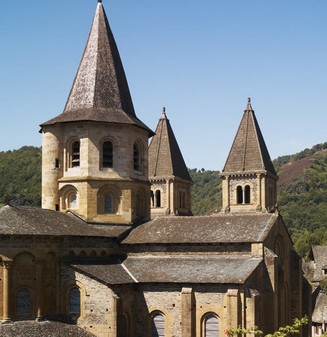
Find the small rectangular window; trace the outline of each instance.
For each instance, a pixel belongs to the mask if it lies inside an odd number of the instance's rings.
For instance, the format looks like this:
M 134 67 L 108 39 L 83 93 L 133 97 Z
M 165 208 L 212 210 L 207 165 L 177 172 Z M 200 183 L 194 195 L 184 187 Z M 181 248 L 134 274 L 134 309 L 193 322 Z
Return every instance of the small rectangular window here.
M 55 163 L 55 168 L 59 168 L 60 166 L 60 162 L 58 158 L 56 158 Z

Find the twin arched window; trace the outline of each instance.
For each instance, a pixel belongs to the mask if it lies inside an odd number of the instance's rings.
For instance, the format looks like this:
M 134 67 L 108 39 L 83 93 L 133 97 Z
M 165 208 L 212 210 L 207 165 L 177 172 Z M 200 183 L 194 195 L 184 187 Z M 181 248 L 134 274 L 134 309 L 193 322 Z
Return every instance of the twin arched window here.
M 251 190 L 249 185 L 247 185 L 243 188 L 242 186 L 237 186 L 236 193 L 237 204 L 250 204 L 251 202 Z

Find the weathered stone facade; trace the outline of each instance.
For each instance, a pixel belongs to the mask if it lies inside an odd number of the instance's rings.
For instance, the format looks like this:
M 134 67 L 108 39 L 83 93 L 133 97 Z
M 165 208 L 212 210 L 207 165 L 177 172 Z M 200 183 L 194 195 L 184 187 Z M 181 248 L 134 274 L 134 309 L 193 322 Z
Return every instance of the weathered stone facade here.
M 139 337 L 202 337 L 223 336 L 225 329 L 258 326 L 266 333 L 271 332 L 292 319 L 309 313 L 305 297 L 307 286 L 301 272 L 301 262 L 294 250 L 282 218 L 275 208 L 277 177 L 249 101 L 223 172 L 223 211 L 209 216 L 191 217 L 191 210 L 191 179 L 164 110 L 148 152 L 147 140 L 154 134 L 136 117 L 118 51 L 101 2 L 99 1 L 86 48 L 63 113 L 41 125 L 43 137 L 42 170 L 42 209 L 10 205 L 0 208 L 0 317 L 6 325 L 5 334 L 11 337 L 23 326 L 16 322 L 24 320 L 30 328 L 29 335 L 43 337 L 58 327 L 57 336 Z M 63 324 L 49 324 L 57 320 Z M 153 212 L 150 222 L 150 206 Z

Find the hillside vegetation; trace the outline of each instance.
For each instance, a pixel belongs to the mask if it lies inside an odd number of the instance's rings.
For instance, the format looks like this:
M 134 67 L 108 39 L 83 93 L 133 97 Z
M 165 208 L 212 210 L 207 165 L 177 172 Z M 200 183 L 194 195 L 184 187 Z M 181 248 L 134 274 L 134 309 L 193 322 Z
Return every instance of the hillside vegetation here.
M 296 248 L 300 255 L 305 257 L 312 244 L 327 244 L 327 141 L 293 155 L 279 157 L 273 161 L 280 178 L 278 182 L 279 191 L 278 202 L 279 208 L 292 237 Z M 41 148 L 26 146 L 18 150 L 0 152 L 0 204 L 12 202 L 40 207 L 41 202 Z M 211 171 L 203 169 L 190 169 L 190 174 L 194 183 L 192 189 L 192 207 L 194 215 L 202 215 L 209 214 L 220 209 L 221 205 L 221 180 L 219 176 L 219 171 Z
M 41 187 L 41 149 L 39 148 L 29 146 L 25 146 L 17 150 L 2 152 L 0 152 L 0 204 L 11 202 L 35 206 L 41 206 L 41 201 L 40 191 Z

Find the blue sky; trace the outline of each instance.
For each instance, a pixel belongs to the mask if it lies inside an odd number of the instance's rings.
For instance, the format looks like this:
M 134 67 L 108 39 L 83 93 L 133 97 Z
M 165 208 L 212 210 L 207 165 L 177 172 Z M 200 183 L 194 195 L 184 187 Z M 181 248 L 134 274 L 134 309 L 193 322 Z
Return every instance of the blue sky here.
M 121 55 L 138 117 L 150 127 L 155 128 L 164 105 L 188 167 L 222 170 L 249 96 L 272 158 L 293 153 L 327 140 L 326 126 L 327 122 L 326 106 L 327 100 L 327 0 L 206 0 L 202 1 L 188 0 L 102 0 Z M 62 112 L 85 45 L 97 3 L 97 0 L 83 0 L 29 1 L 18 0 L 14 1 L 2 1 L 0 7 L 0 115 L 0 151 L 16 149 L 24 145 L 40 146 L 42 141 L 38 125 Z

